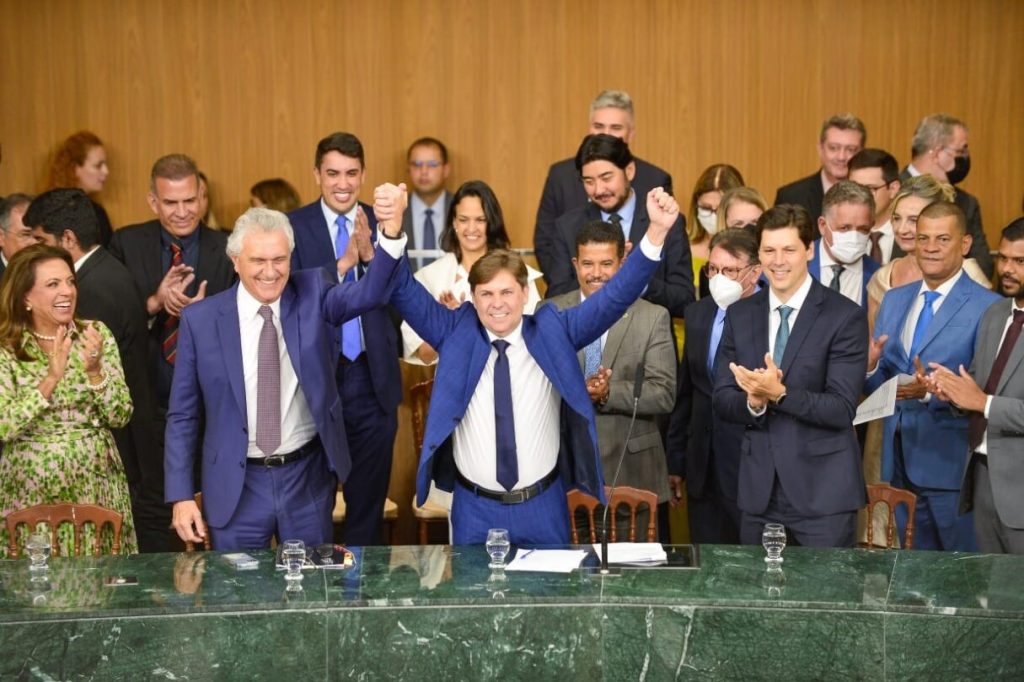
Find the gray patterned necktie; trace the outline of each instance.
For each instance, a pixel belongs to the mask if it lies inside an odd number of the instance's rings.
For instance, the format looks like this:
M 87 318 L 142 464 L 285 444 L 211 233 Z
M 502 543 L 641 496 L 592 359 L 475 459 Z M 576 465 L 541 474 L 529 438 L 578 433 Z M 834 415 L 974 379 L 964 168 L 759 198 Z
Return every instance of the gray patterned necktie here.
M 257 396 L 257 417 L 256 444 L 264 454 L 268 456 L 274 453 L 281 443 L 280 367 L 280 359 L 277 332 L 272 321 L 273 313 L 269 306 L 263 304 L 259 309 L 259 315 L 264 319 L 258 343 Z

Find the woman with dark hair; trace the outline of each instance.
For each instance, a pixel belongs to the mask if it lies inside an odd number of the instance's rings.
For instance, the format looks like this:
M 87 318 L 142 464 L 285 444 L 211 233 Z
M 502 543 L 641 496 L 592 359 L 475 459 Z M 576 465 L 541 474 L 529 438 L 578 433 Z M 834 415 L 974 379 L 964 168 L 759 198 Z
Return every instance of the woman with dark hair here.
M 482 181 L 468 181 L 460 187 L 450 200 L 444 229 L 439 240 L 445 255 L 417 271 L 414 276 L 429 292 L 454 310 L 472 297 L 467 276 L 474 263 L 493 248 L 508 249 L 510 244 L 499 202 L 490 187 Z M 403 322 L 402 329 L 405 360 L 414 364 L 433 364 L 437 358 L 436 352 L 417 335 L 408 324 Z M 528 267 L 529 296 L 524 312 L 531 313 L 540 301 L 536 280 L 541 277 L 541 272 Z
M 102 246 L 108 246 L 113 232 L 109 218 L 104 208 L 94 200 L 94 195 L 102 191 L 109 175 L 106 154 L 102 141 L 92 132 L 83 130 L 72 135 L 65 140 L 56 151 L 50 169 L 47 189 L 62 188 L 80 188 L 90 196 L 99 224 L 99 241 Z
M 20 251 L 10 260 L 0 287 L 0 438 L 4 443 L 0 461 L 0 516 L 37 504 L 90 503 L 113 509 L 123 515 L 122 548 L 126 554 L 137 550 L 128 486 L 122 462 L 109 428 L 125 427 L 133 411 L 113 334 L 101 323 L 75 319 L 77 293 L 72 259 L 64 249 L 35 244 Z M 63 552 L 70 546 L 72 531 L 67 526 L 59 536 Z M 83 541 L 91 546 L 96 529 L 86 528 Z M 8 545 L 6 529 L 0 529 L 0 546 L 5 553 Z
M 744 186 L 743 177 L 735 167 L 727 164 L 715 164 L 706 168 L 698 178 L 692 192 L 686 228 L 690 249 L 695 284 L 701 297 L 707 294 L 707 283 L 699 274 L 709 255 L 709 246 L 711 238 L 718 230 L 717 211 L 723 195 L 727 191 Z
M 299 195 L 292 185 L 282 178 L 275 178 L 259 181 L 250 188 L 250 206 L 270 208 L 284 213 L 288 213 L 298 208 L 302 204 Z

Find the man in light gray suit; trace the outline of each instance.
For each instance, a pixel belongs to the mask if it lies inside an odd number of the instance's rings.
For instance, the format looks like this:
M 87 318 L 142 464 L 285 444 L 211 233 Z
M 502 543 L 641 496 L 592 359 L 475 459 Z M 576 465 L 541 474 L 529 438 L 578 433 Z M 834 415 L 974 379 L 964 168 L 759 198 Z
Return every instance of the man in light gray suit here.
M 407 159 L 411 193 L 409 204 L 402 216 L 402 231 L 408 238 L 408 250 L 431 250 L 439 248 L 441 234 L 445 226 L 450 194 L 444 189 L 450 170 L 447 147 L 439 140 L 431 137 L 423 137 L 414 141 L 408 149 Z M 414 271 L 434 261 L 435 257 L 409 257 L 410 268 Z
M 621 459 L 622 463 L 616 484 L 650 490 L 657 494 L 660 507 L 667 503 L 670 495 L 666 457 L 658 422 L 659 417 L 670 413 L 674 405 L 677 363 L 668 310 L 639 298 L 604 335 L 578 354 L 588 390 L 595 409 L 599 446 L 606 485 L 612 485 Z M 561 310 L 574 306 L 593 294 L 618 271 L 624 260 L 624 237 L 621 229 L 601 221 L 593 221 L 584 225 L 577 235 L 574 264 L 580 289 L 550 299 Z M 627 446 L 625 440 L 634 405 L 634 393 L 638 367 L 642 362 L 644 369 L 635 425 Z M 617 521 L 618 538 L 625 541 L 628 531 L 628 519 Z M 638 532 L 648 524 L 645 517 L 637 522 Z M 661 523 L 661 532 L 667 532 L 667 524 Z
M 970 414 L 969 459 L 961 489 L 960 509 L 962 514 L 973 508 L 977 540 L 981 552 L 1024 554 L 1024 396 L 1024 341 L 1019 340 L 1024 323 L 1024 218 L 1019 218 L 1004 229 L 996 259 L 996 272 L 1001 291 L 1007 298 L 992 305 L 983 316 L 978 331 L 973 362 L 969 373 L 964 367 L 948 368 L 933 364 L 930 382 L 933 392 Z

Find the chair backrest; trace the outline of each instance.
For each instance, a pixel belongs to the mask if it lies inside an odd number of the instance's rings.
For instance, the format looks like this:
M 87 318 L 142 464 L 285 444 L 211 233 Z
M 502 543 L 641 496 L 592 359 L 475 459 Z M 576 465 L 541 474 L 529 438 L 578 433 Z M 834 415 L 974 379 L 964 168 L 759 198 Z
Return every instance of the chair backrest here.
M 636 524 L 638 513 L 645 505 L 649 510 L 645 542 L 655 542 L 657 537 L 657 494 L 651 491 L 625 486 L 610 487 L 605 486 L 605 496 L 610 505 L 609 513 L 610 521 L 609 538 L 611 542 L 619 542 L 615 511 L 622 506 L 626 506 L 630 511 L 629 543 L 638 541 Z M 578 490 L 572 490 L 567 493 L 567 501 L 569 510 L 572 544 L 579 544 L 579 536 L 575 520 L 575 511 L 582 506 L 587 510 L 591 543 L 598 541 L 595 515 L 598 509 L 603 509 L 599 500 Z
M 35 532 L 39 523 L 47 522 L 51 536 L 51 551 L 54 556 L 59 555 L 58 530 L 61 524 L 68 523 L 72 524 L 74 532 L 72 550 L 75 556 L 82 556 L 82 548 L 81 536 L 83 525 L 90 523 L 95 526 L 95 539 L 92 553 L 95 557 L 101 554 L 101 529 L 109 523 L 113 530 L 111 552 L 115 554 L 120 553 L 122 526 L 122 515 L 115 511 L 95 505 L 66 503 L 49 505 L 43 504 L 37 505 L 9 514 L 6 519 L 10 558 L 18 558 L 20 552 L 17 542 L 17 526 L 27 523 L 30 533 Z
M 207 527 L 203 542 L 204 549 L 208 551 L 212 549 L 211 536 L 208 525 Z M 203 509 L 202 498 L 202 492 L 198 492 L 194 495 L 194 499 L 201 513 Z M 186 540 L 185 545 L 185 552 L 191 552 L 195 551 L 195 543 Z
M 432 390 L 433 378 L 410 387 L 409 395 L 411 404 L 413 436 L 415 451 L 417 459 L 421 451 L 425 434 L 425 421 L 429 406 Z
M 876 504 L 881 503 L 885 505 L 888 511 L 888 520 L 886 534 L 886 548 L 895 548 L 895 532 L 896 526 L 895 511 L 898 504 L 905 504 L 907 508 L 907 521 L 903 541 L 903 548 L 912 549 L 914 525 L 914 516 L 916 505 L 916 495 L 909 491 L 892 487 L 887 484 L 868 484 L 867 489 L 868 496 L 867 515 L 867 543 L 869 547 L 873 546 L 873 514 Z

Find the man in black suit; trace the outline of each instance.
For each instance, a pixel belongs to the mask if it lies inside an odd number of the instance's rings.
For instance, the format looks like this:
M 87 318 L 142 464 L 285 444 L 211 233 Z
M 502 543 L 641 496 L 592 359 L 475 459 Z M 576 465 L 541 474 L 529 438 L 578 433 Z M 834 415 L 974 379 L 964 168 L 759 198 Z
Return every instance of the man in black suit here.
M 902 172 L 900 178 L 904 182 L 915 175 L 929 174 L 941 181 L 953 185 L 956 192 L 953 202 L 963 211 L 967 221 L 967 231 L 973 240 L 968 256 L 975 259 L 987 276 L 992 277 L 994 266 L 986 236 L 983 228 L 979 203 L 975 197 L 955 185 L 965 179 L 970 169 L 970 159 L 968 143 L 968 129 L 960 119 L 944 114 L 934 114 L 924 118 L 916 128 L 912 141 L 912 161 Z
M 19 193 L 14 193 L 0 201 L 0 280 L 2 280 L 7 264 L 16 252 L 28 246 L 34 245 L 36 241 L 32 234 L 31 229 L 25 226 L 22 219 L 32 199 L 30 195 Z
M 557 238 L 555 221 L 569 210 L 587 205 L 588 197 L 581 184 L 574 158 L 567 158 L 550 166 L 538 209 L 534 239 L 535 254 L 546 281 L 550 284 L 547 274 L 555 257 L 554 242 Z M 609 134 L 623 139 L 628 144 L 632 143 L 635 133 L 635 125 L 633 104 L 629 95 L 624 91 L 607 90 L 600 93 L 591 104 L 588 134 Z M 635 174 L 632 185 L 639 197 L 646 197 L 651 188 L 660 187 L 672 194 L 672 178 L 667 172 L 641 159 L 635 159 Z
M 809 212 L 812 222 L 813 239 L 818 239 L 820 235 L 817 227 L 818 219 L 822 214 L 822 205 L 825 192 L 836 182 L 848 178 L 848 161 L 863 148 L 866 142 L 866 129 L 862 121 L 852 113 L 836 114 L 826 120 L 822 126 L 819 137 L 818 150 L 821 166 L 814 174 L 778 188 L 774 204 L 797 204 L 803 206 Z
M 124 266 L 99 245 L 100 234 L 99 221 L 89 198 L 81 189 L 54 189 L 40 195 L 33 201 L 23 218 L 37 241 L 66 249 L 74 260 L 78 299 L 77 314 L 84 319 L 101 321 L 110 329 L 117 343 L 121 362 L 133 405 L 131 421 L 126 427 L 112 430 L 123 463 L 131 494 L 132 510 L 141 551 L 166 551 L 169 534 L 167 523 L 169 515 L 163 501 L 161 460 L 154 431 L 154 405 L 152 389 L 146 372 L 146 319 L 132 277 Z
M 181 310 L 191 303 L 229 288 L 234 283 L 234 268 L 226 253 L 227 233 L 212 230 L 202 224 L 199 213 L 199 185 L 198 170 L 194 161 L 181 153 L 158 158 L 151 171 L 148 203 L 158 219 L 116 230 L 108 249 L 128 270 L 140 295 L 149 326 L 147 348 L 147 367 L 156 405 L 154 424 L 158 442 L 157 451 L 162 462 L 163 437 L 176 349 L 178 322 Z M 162 464 L 158 490 L 163 490 Z M 173 533 L 168 532 L 168 542 L 176 543 Z M 169 527 L 170 515 L 168 510 L 164 527 Z
M 594 221 L 609 222 L 621 228 L 627 242 L 637 245 L 651 223 L 645 205 L 632 185 L 636 172 L 636 163 L 624 139 L 607 134 L 587 135 L 574 158 L 577 174 L 590 201 L 571 210 L 556 221 L 551 256 L 544 273 L 549 286 L 545 295 L 550 298 L 579 288 L 573 263 L 576 251 L 576 233 L 587 223 Z M 667 308 L 672 317 L 684 317 L 685 308 L 694 300 L 694 285 L 689 244 L 684 232 L 684 219 L 680 214 L 668 234 L 660 263 L 643 296 L 647 301 Z
M 741 510 L 740 540 L 745 544 L 759 544 L 765 522 L 784 523 L 791 539 L 803 546 L 854 547 L 857 511 L 867 502 L 861 463 L 861 452 L 852 422 L 864 382 L 869 342 L 866 315 L 860 306 L 815 281 L 807 269 L 813 254 L 812 223 L 802 206 L 783 205 L 770 208 L 758 220 L 759 260 L 768 283 L 760 292 L 731 306 L 726 315 L 717 368 L 712 407 L 721 418 L 746 428 L 740 456 L 737 502 Z
M 876 263 L 883 265 L 905 254 L 895 242 L 894 233 L 891 221 L 891 205 L 901 187 L 898 164 L 892 155 L 882 149 L 865 148 L 852 157 L 848 165 L 849 170 L 848 179 L 868 189 L 872 194 L 875 205 L 875 220 L 869 235 L 870 243 L 870 250 L 867 255 Z
M 409 203 L 402 216 L 402 231 L 408 237 L 408 250 L 430 250 L 439 248 L 441 234 L 445 226 L 450 195 L 445 189 L 445 184 L 450 172 L 450 167 L 447 148 L 439 139 L 424 136 L 413 142 L 407 151 L 407 160 L 410 185 Z M 434 261 L 437 257 L 409 257 L 410 270 L 414 271 Z
M 705 267 L 712 295 L 701 299 L 687 310 L 684 354 L 680 367 L 676 407 L 671 416 L 667 440 L 668 471 L 674 506 L 682 499 L 682 490 L 685 480 L 691 541 L 704 544 L 739 544 L 740 512 L 736 501 L 740 452 L 745 434 L 744 426 L 722 420 L 713 412 L 712 401 L 718 356 L 727 310 L 730 305 L 757 292 L 761 269 L 758 259 L 757 241 L 752 232 L 745 229 L 729 229 L 715 235 L 711 241 L 709 259 Z

